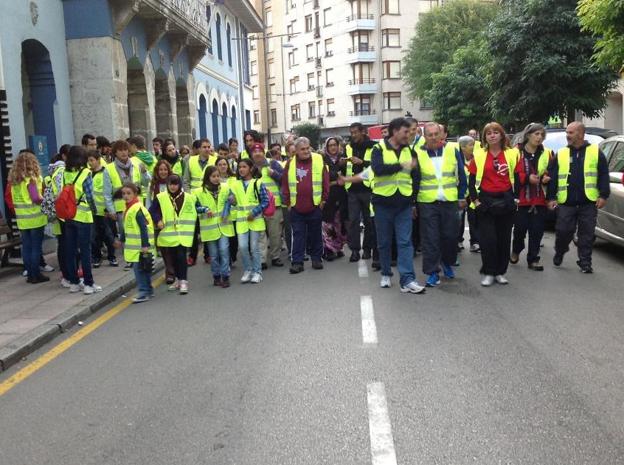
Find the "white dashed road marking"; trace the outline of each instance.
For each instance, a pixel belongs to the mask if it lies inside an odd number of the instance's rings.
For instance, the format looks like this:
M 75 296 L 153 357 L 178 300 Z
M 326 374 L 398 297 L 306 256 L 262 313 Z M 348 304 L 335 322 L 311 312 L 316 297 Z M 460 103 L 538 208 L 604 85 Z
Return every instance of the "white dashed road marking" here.
M 363 343 L 366 345 L 376 345 L 378 341 L 377 336 L 377 332 L 374 314 L 373 302 L 371 296 L 361 296 L 360 305 L 361 303 L 362 332 Z
M 368 269 L 365 261 L 361 259 L 358 263 L 358 274 L 360 278 L 368 278 L 369 274 L 368 273 Z
M 397 463 L 391 425 L 389 417 L 384 384 L 379 382 L 367 384 L 367 392 L 369 423 L 371 450 L 372 465 L 396 465 Z

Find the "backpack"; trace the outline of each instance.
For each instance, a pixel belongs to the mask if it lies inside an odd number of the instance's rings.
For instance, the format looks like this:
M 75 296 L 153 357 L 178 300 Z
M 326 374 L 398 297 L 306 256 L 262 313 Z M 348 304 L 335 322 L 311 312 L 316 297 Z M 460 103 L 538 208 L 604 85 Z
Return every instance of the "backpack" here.
M 55 205 L 56 197 L 54 193 L 53 189 L 51 185 L 47 185 L 44 189 L 43 195 L 43 199 L 41 205 L 41 212 L 48 217 L 48 222 L 54 222 L 57 218 Z
M 275 197 L 272 192 L 267 189 L 266 190 L 269 202 L 267 207 L 263 211 L 264 217 L 271 217 L 275 215 L 276 209 Z M 256 192 L 256 196 L 259 200 L 258 181 L 257 179 L 254 183 L 254 188 Z
M 76 176 L 71 184 L 64 185 L 55 203 L 56 216 L 60 219 L 65 220 L 70 220 L 74 218 L 77 212 L 77 207 L 82 198 L 76 200 L 74 185 L 84 169 L 84 167 Z

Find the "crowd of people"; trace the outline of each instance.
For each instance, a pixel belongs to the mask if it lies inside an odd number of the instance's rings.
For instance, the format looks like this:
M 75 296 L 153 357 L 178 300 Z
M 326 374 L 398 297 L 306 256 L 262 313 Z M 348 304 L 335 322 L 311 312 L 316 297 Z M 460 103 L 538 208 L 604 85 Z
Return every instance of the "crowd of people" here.
M 441 284 L 441 278 L 454 279 L 467 222 L 470 252 L 481 253 L 481 285 L 508 284 L 507 265 L 518 263 L 528 234 L 527 268 L 542 272 L 540 252 L 547 209 L 557 210 L 554 266 L 560 266 L 574 236 L 578 236 L 578 266 L 583 273 L 592 273 L 592 245 L 597 212 L 610 197 L 607 161 L 596 145 L 585 142 L 583 125 L 576 121 L 567 126 L 568 145 L 556 154 L 543 146 L 547 129 L 540 123 L 528 124 L 518 145 L 512 148 L 503 127 L 494 121 L 451 142 L 445 126 L 431 121 L 422 126 L 413 118 L 398 118 L 390 122 L 381 141 L 371 141 L 363 125 L 352 123 L 347 144 L 341 137 L 327 137 L 320 151 L 315 151 L 306 137 L 289 137 L 284 147 L 273 142 L 266 151 L 261 133 L 245 131 L 243 151 L 239 151 L 236 138 L 215 148 L 207 138 L 179 148 L 172 139 L 153 138 L 150 152 L 142 135 L 110 143 L 105 137 L 86 134 L 78 146 L 63 145 L 44 170 L 31 149 L 23 149 L 12 163 L 5 195 L 6 204 L 14 213 L 23 243 L 22 252 L 27 283 L 49 282 L 50 266 L 43 260 L 42 245 L 47 224 L 56 237 L 60 284 L 72 293 L 94 294 L 102 289 L 94 280 L 93 270 L 105 264 L 118 267 L 118 251 L 123 249 L 124 267 L 134 269 L 138 291 L 135 303 L 147 301 L 153 296 L 151 277 L 153 256 L 163 256 L 168 290 L 189 293 L 188 267 L 196 265 L 201 243 L 204 262 L 210 264 L 214 287 L 229 288 L 231 271 L 240 255 L 242 263 L 241 283 L 261 284 L 266 267 L 284 267 L 283 254 L 288 252 L 291 274 L 301 273 L 307 260 L 316 271 L 324 268 L 324 264 L 345 257 L 345 245 L 350 251 L 349 261 L 371 260 L 371 267 L 381 273 L 380 287 L 392 287 L 393 266 L 398 271 L 400 292 L 418 294 Z M 425 281 L 422 286 L 416 279 L 413 258 L 420 254 Z

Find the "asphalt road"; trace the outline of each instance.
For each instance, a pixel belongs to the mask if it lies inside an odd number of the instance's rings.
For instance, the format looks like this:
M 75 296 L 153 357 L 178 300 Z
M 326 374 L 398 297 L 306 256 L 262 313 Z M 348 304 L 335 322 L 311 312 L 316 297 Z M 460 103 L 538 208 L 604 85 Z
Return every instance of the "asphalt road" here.
M 0 398 L 0 465 L 179 464 L 251 465 L 294 464 L 609 464 L 624 464 L 624 273 L 624 250 L 599 242 L 594 255 L 595 275 L 582 275 L 569 254 L 560 270 L 552 267 L 551 237 L 547 237 L 543 256 L 546 272 L 529 272 L 523 260 L 509 271 L 510 286 L 479 287 L 479 255 L 463 251 L 457 279 L 419 296 L 400 294 L 396 277 L 392 290 L 379 289 L 377 272 L 360 278 L 357 266 L 343 260 L 325 265 L 327 269 L 289 276 L 286 269 L 267 271 L 262 285 L 234 285 L 228 290 L 213 288 L 207 265 L 192 268 L 189 296 L 173 295 L 161 286 L 154 301 L 128 308 Z M 0 377 L 1 382 L 27 364 L 28 360 Z M 58 339 L 31 357 L 30 361 L 59 343 Z M 420 259 L 415 260 L 421 282 Z

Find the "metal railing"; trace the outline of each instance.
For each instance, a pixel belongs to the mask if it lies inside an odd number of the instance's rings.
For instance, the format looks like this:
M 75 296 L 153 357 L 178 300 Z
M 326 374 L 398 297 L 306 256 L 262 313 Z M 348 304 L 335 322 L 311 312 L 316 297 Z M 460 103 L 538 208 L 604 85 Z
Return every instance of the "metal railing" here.
M 362 78 L 360 79 L 348 80 L 349 85 L 358 85 L 371 84 L 375 84 L 376 81 L 375 78 Z
M 348 51 L 349 54 L 361 52 L 372 52 L 376 51 L 374 46 L 370 46 L 366 44 L 361 44 L 358 46 L 349 48 Z

